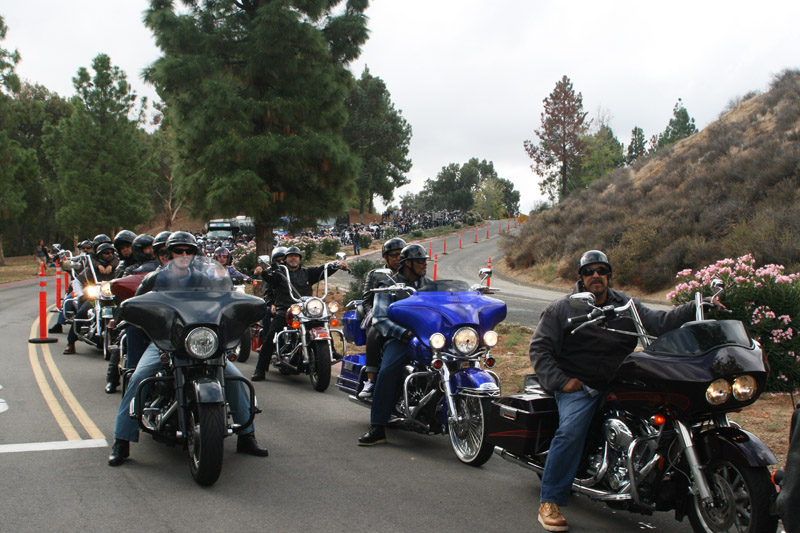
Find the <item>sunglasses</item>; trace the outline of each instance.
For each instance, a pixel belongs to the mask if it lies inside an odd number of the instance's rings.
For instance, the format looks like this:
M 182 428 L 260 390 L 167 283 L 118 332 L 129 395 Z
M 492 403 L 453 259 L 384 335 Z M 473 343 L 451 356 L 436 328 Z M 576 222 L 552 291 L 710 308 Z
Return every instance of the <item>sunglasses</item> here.
M 415 259 L 414 258 L 413 263 L 418 264 L 425 264 L 427 263 L 427 259 Z
M 195 254 L 195 250 L 191 248 L 173 248 L 171 251 L 173 255 L 193 255 Z
M 399 252 L 390 252 L 392 253 L 388 253 L 385 255 L 391 258 L 395 258 L 399 257 L 401 253 Z
M 588 267 L 581 269 L 581 276 L 589 277 L 595 274 L 595 273 L 601 276 L 605 276 L 610 274 L 611 272 L 607 267 L 601 266 L 592 268 Z
M 104 250 L 106 251 L 101 252 L 101 255 L 109 255 L 113 254 L 113 251 L 109 250 Z

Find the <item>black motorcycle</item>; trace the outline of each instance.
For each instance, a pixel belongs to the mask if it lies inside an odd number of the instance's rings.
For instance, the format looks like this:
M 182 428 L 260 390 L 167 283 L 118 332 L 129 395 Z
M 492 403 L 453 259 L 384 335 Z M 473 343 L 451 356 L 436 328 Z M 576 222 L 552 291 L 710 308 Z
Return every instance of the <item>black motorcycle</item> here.
M 181 444 L 189 451 L 191 474 L 200 485 L 210 485 L 218 479 L 221 471 L 224 438 L 233 434 L 236 429 L 248 426 L 259 409 L 252 384 L 244 377 L 224 376 L 224 366 L 235 359 L 240 340 L 251 324 L 261 319 L 265 312 L 265 303 L 259 298 L 235 291 L 227 269 L 212 259 L 197 256 L 193 259 L 190 279 L 173 283 L 166 277 L 166 283 L 160 285 L 161 273 L 152 291 L 126 300 L 121 306 L 121 319 L 143 329 L 158 348 L 164 365 L 157 374 L 140 382 L 130 409 L 131 417 L 137 419 L 142 430 L 153 435 L 155 440 L 172 445 Z M 225 394 L 226 381 L 242 381 L 250 393 L 249 419 L 241 424 L 235 424 Z M 122 387 L 128 387 L 126 375 Z
M 762 440 L 728 420 L 726 414 L 754 403 L 763 390 L 769 368 L 758 342 L 750 338 L 742 322 L 729 320 L 704 320 L 701 296 L 695 296 L 698 307 L 697 319 L 657 338 L 647 335 L 632 300 L 620 307 L 596 307 L 591 292 L 571 295 L 572 306 L 591 312 L 571 320 L 576 330 L 586 327 L 603 327 L 609 318 L 628 317 L 635 323 L 637 333 L 614 330 L 618 333 L 637 335 L 644 349 L 631 353 L 621 364 L 602 405 L 597 408 L 572 490 L 617 509 L 645 514 L 673 510 L 678 521 L 687 515 L 694 531 L 774 532 L 778 524 L 775 512 L 775 489 L 767 466 L 778 461 Z M 550 443 L 559 423 L 555 399 L 540 386 L 534 375 L 528 377 L 524 393 L 498 398 L 491 406 L 486 437 L 502 458 L 542 474 Z

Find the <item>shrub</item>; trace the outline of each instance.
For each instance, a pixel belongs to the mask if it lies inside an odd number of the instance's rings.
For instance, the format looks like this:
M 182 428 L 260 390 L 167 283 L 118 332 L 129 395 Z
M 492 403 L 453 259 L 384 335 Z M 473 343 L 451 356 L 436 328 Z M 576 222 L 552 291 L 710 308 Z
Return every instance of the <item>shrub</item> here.
M 257 264 L 257 259 L 255 242 L 254 241 L 247 245 L 238 244 L 231 252 L 232 256 L 232 265 L 238 270 L 251 276 Z
M 410 233 L 412 237 L 417 239 L 422 238 L 424 234 L 422 230 L 414 230 Z
M 318 249 L 320 253 L 326 256 L 333 256 L 339 251 L 341 244 L 338 239 L 328 238 L 324 238 L 319 242 Z
M 296 246 L 303 252 L 302 258 L 304 262 L 310 261 L 316 251 L 317 243 L 315 240 L 308 237 L 302 237 L 299 239 L 292 239 L 283 244 L 286 247 Z
M 348 291 L 344 298 L 345 304 L 353 300 L 360 300 L 363 295 L 363 287 L 365 278 L 370 271 L 383 266 L 383 263 L 379 261 L 374 261 L 367 259 L 361 259 L 349 263 L 350 275 L 356 280 L 349 284 Z
M 725 283 L 726 289 L 721 296 L 721 301 L 732 313 L 723 317 L 742 321 L 753 338 L 759 341 L 770 365 L 770 371 L 766 386 L 767 391 L 794 391 L 800 384 L 800 335 L 794 335 L 793 322 L 800 319 L 800 274 L 785 274 L 783 266 L 773 264 L 756 268 L 753 256 L 748 254 L 736 259 L 723 259 L 696 272 L 688 269 L 682 271 L 676 276 L 680 281 L 666 297 L 675 303 L 684 303 L 693 299 L 694 292 L 701 291 L 704 296 L 711 296 L 710 282 L 717 277 Z
M 360 247 L 365 249 L 369 248 L 372 243 L 373 240 L 371 235 L 367 233 L 360 233 L 358 237 L 359 239 L 359 243 Z
M 386 240 L 393 238 L 398 236 L 398 232 L 395 226 L 389 226 L 385 228 L 384 232 L 384 236 Z

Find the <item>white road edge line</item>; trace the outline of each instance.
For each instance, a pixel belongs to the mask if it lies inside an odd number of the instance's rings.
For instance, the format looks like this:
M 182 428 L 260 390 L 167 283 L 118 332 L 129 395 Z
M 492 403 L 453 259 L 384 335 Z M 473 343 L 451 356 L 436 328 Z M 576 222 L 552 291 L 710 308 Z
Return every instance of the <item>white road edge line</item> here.
M 72 449 L 82 449 L 104 447 L 108 447 L 108 442 L 104 439 L 88 439 L 86 440 L 59 441 L 32 443 L 10 444 L 0 445 L 0 454 L 5 453 L 40 451 L 67 450 Z

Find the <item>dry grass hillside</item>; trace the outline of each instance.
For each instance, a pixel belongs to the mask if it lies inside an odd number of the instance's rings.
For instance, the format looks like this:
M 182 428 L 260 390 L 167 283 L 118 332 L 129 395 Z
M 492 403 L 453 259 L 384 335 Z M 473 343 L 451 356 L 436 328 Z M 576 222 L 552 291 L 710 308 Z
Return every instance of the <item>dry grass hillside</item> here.
M 573 278 L 576 258 L 586 249 L 599 248 L 607 252 L 614 263 L 616 283 L 655 293 L 673 283 L 675 273 L 685 268 L 702 267 L 724 257 L 737 257 L 751 252 L 759 264 L 780 263 L 792 272 L 800 270 L 800 248 L 796 242 L 800 231 L 800 85 L 800 71 L 787 71 L 776 77 L 767 93 L 747 96 L 702 131 L 593 183 L 587 189 L 574 193 L 557 206 L 533 214 L 518 236 L 506 236 L 504 247 L 509 267 L 538 279 Z

